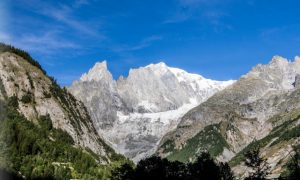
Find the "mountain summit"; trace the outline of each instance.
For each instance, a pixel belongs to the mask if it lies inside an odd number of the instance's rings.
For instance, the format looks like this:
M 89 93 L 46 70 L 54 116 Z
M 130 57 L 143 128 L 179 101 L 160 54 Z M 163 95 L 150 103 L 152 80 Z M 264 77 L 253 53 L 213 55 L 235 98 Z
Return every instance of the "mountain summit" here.
M 97 131 L 108 141 L 110 142 L 117 151 L 136 161 L 155 152 L 157 146 L 162 136 L 176 127 L 179 118 L 192 108 L 203 102 L 215 93 L 223 89 L 235 81 L 217 81 L 208 79 L 196 74 L 192 74 L 180 69 L 169 67 L 162 62 L 135 69 L 131 69 L 127 78 L 121 77 L 116 81 L 112 78 L 111 74 L 107 69 L 106 62 L 101 63 L 96 63 L 94 67 L 87 73 L 83 74 L 80 80 L 74 82 L 69 89 L 72 94 L 84 102 L 90 113 Z
M 95 81 L 99 81 L 106 78 L 112 79 L 112 76 L 110 72 L 108 71 L 107 66 L 107 62 L 105 61 L 101 62 L 97 62 L 92 69 L 90 69 L 88 73 L 83 74 L 80 79 L 82 81 L 90 81 L 94 80 Z

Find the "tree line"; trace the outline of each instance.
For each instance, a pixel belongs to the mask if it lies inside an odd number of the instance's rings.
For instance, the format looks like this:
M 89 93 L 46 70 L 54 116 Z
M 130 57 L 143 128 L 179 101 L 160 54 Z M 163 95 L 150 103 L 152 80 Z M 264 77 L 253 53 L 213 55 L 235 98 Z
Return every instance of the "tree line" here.
M 153 156 L 142 160 L 134 167 L 132 164 L 126 163 L 117 168 L 112 171 L 111 176 L 111 180 L 182 180 L 232 180 L 236 179 L 230 167 L 227 163 L 217 162 L 207 152 L 203 152 L 198 156 L 194 162 L 184 163 L 177 161 L 170 161 L 166 159 L 163 159 L 157 156 Z M 244 154 L 245 159 L 244 164 L 250 170 L 244 179 L 247 180 L 265 180 L 270 173 L 270 167 L 266 160 L 261 155 L 259 147 L 250 150 Z M 300 155 L 298 150 L 294 148 L 294 153 L 287 165 L 286 170 L 278 179 L 295 180 L 300 180 L 300 158 L 299 160 Z

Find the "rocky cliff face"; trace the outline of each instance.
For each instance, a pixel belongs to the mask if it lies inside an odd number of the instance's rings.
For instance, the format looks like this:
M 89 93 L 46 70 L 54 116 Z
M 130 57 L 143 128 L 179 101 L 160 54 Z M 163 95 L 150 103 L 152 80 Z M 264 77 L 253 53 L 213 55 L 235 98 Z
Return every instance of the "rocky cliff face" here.
M 206 101 L 190 111 L 182 117 L 176 129 L 165 136 L 161 142 L 158 152 L 163 156 L 167 156 L 171 159 L 184 161 L 188 161 L 194 158 L 196 154 L 203 150 L 207 150 L 212 154 L 222 160 L 228 161 L 255 140 L 260 140 L 270 135 L 277 128 L 286 122 L 291 120 L 291 118 L 280 118 L 281 116 L 291 114 L 300 108 L 298 82 L 300 71 L 300 61 L 298 57 L 292 62 L 276 55 L 268 65 L 258 65 L 234 84 L 212 96 Z M 291 127 L 282 128 L 282 132 L 290 128 L 297 127 L 298 116 L 294 116 L 296 123 Z M 284 151 L 283 147 L 278 147 L 273 153 L 278 152 L 277 156 L 278 160 L 281 159 L 279 151 Z M 275 138 L 280 138 L 283 134 L 278 134 L 272 137 L 269 142 Z M 293 144 L 299 137 L 293 137 Z M 273 170 L 276 169 L 274 164 Z M 265 152 L 269 152 L 268 148 Z
M 0 52 L 0 101 L 6 102 L 5 101 L 10 98 L 15 97 L 17 101 L 17 105 L 16 109 L 29 120 L 34 123 L 37 124 L 38 119 L 43 116 L 49 115 L 54 128 L 61 129 L 69 134 L 75 142 L 75 146 L 85 149 L 89 149 L 99 156 L 101 163 L 106 163 L 110 162 L 110 156 L 114 154 L 114 151 L 105 144 L 105 143 L 100 137 L 93 126 L 91 119 L 83 103 L 75 99 L 66 89 L 62 89 L 56 84 L 54 80 L 45 75 L 45 72 L 37 66 L 31 63 L 19 56 L 13 53 L 3 51 L 5 52 Z M 4 109 L 0 107 L 1 111 Z
M 69 88 L 73 95 L 83 101 L 88 108 L 96 128 L 99 133 L 114 146 L 117 151 L 136 161 L 145 156 L 154 153 L 158 143 L 163 135 L 176 127 L 179 118 L 189 110 L 202 102 L 215 93 L 223 89 L 234 82 L 232 81 L 217 81 L 206 79 L 199 75 L 191 74 L 176 68 L 171 68 L 163 63 L 153 64 L 136 69 L 131 69 L 127 78 L 121 77 L 115 82 L 107 68 L 106 61 L 95 65 L 89 72 L 85 74 Z

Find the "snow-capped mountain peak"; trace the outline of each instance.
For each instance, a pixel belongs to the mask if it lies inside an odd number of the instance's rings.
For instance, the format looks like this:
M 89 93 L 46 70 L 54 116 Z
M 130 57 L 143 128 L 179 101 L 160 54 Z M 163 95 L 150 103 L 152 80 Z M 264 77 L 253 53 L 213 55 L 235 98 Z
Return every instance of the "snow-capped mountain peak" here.
M 167 66 L 164 62 L 160 62 L 155 64 L 150 64 L 144 67 L 147 68 L 153 69 L 162 68 L 167 68 Z
M 196 74 L 192 74 L 178 68 L 169 67 L 163 62 L 142 67 L 135 69 L 131 69 L 127 78 L 120 77 L 117 81 L 113 80 L 111 73 L 107 69 L 106 61 L 101 63 L 96 63 L 94 67 L 86 73 L 81 76 L 81 81 L 77 81 L 69 88 L 73 95 L 80 99 L 87 106 L 99 134 L 112 144 L 117 151 L 136 161 L 154 152 L 161 138 L 171 130 L 175 128 L 178 123 L 181 116 L 194 107 L 205 101 L 215 93 L 223 89 L 235 81 L 218 81 L 207 79 L 200 75 Z
M 290 62 L 285 58 L 277 55 L 275 57 L 274 55 L 271 61 L 270 60 L 270 65 L 285 66 Z
M 88 72 L 83 74 L 80 79 L 82 81 L 99 81 L 105 78 L 108 79 L 106 78 L 112 79 L 112 76 L 110 72 L 108 71 L 107 67 L 107 63 L 105 60 L 101 62 L 97 62 Z
M 198 80 L 202 80 L 204 79 L 201 75 L 189 73 L 183 70 L 182 69 L 169 67 L 168 69 L 176 76 L 179 82 L 185 81 Z

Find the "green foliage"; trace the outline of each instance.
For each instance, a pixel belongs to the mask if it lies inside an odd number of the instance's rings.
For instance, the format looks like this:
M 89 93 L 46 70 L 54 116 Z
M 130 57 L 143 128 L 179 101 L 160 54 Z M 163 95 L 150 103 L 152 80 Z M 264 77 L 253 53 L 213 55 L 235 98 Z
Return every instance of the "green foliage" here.
M 133 179 L 134 175 L 134 167 L 129 163 L 125 163 L 123 164 L 119 167 L 113 170 L 111 174 L 111 179 L 114 180 L 129 180 Z
M 175 147 L 174 141 L 168 139 L 166 142 L 165 141 L 161 147 L 163 149 L 163 153 L 167 153 L 172 152 L 174 151 Z
M 223 179 L 224 180 L 231 180 L 235 179 L 234 174 L 230 167 L 228 163 L 220 163 L 220 170 L 221 176 Z
M 34 88 L 34 84 L 29 72 L 26 72 L 27 77 L 30 84 L 30 86 L 33 90 Z
M 294 154 L 291 157 L 289 161 L 286 166 L 286 170 L 281 174 L 279 179 L 294 180 L 299 180 L 300 178 L 300 145 L 293 147 Z
M 21 101 L 22 102 L 26 104 L 32 102 L 33 98 L 31 93 L 29 92 L 28 92 L 22 96 Z
M 59 129 L 53 129 L 49 115 L 41 116 L 38 121 L 39 126 L 36 125 L 29 121 L 12 107 L 8 107 L 8 115 L 6 120 L 0 122 L 0 160 L 5 160 L 0 163 L 0 168 L 6 168 L 11 172 L 17 174 L 19 172 L 28 179 L 66 179 L 87 177 L 89 179 L 107 179 L 113 167 L 107 166 L 103 166 L 97 163 L 97 160 L 91 152 L 78 148 L 73 147 L 74 142 L 71 136 L 67 133 Z
M 254 141 L 252 142 L 241 151 L 233 158 L 231 159 L 229 163 L 232 167 L 237 165 L 241 163 L 241 162 L 245 160 L 245 158 L 244 154 L 247 152 L 257 148 L 263 147 L 263 145 L 267 145 L 267 143 L 273 138 L 272 137 L 268 137 L 268 136 L 258 141 Z
M 53 128 L 52 121 L 49 114 L 42 116 L 39 117 L 39 124 L 41 127 L 43 129 L 47 131 L 51 130 Z
M 74 144 L 74 140 L 73 139 L 67 132 L 60 129 L 56 129 L 55 131 L 52 131 L 52 134 L 53 136 L 56 140 L 61 142 L 61 143 L 73 145 Z
M 42 68 L 40 64 L 35 60 L 26 52 L 20 49 L 14 47 L 10 45 L 7 45 L 3 43 L 0 43 L 0 53 L 7 52 L 13 53 L 23 58 L 32 65 L 36 67 L 42 71 L 44 75 L 45 74 L 46 76 L 46 73 Z
M 286 141 L 287 141 L 294 138 L 300 137 L 300 125 L 297 125 L 297 126 L 282 133 L 278 139 L 274 141 L 271 145 L 272 146 L 279 143 L 279 142 Z
M 0 102 L 1 108 L 4 106 L 5 114 L 0 122 L 0 168 L 12 174 L 19 174 L 27 179 L 108 179 L 113 169 L 118 167 L 123 163 L 131 161 L 118 154 L 101 139 L 97 139 L 103 146 L 106 152 L 112 157 L 109 160 L 99 156 L 89 149 L 82 149 L 74 145 L 74 140 L 68 133 L 60 129 L 54 129 L 49 115 L 39 117 L 36 124 L 28 120 L 17 111 L 19 105 L 18 102 L 19 100 L 25 103 L 34 103 L 34 96 L 29 92 L 20 99 L 15 96 L 8 98 L 7 102 Z M 81 127 L 83 123 L 87 127 L 92 127 L 92 123 L 88 114 L 81 114 L 87 112 L 83 104 L 75 99 L 66 89 L 62 89 L 53 78 L 49 77 L 52 83 L 50 87 L 50 92 L 44 91 L 44 97 L 49 98 L 53 97 L 61 104 L 71 122 L 78 134 L 82 133 Z M 40 65 L 35 61 L 24 51 L 0 43 L 0 53 L 5 52 L 9 52 L 14 53 L 22 57 L 31 64 L 42 70 L 45 75 L 45 71 L 41 69 Z M 34 83 L 28 72 L 26 72 L 31 88 L 34 88 Z M 100 165 L 102 161 L 110 162 L 110 165 Z M 96 133 L 96 129 L 90 129 Z M 19 85 L 15 84 L 16 88 Z
M 256 148 L 245 153 L 245 165 L 250 168 L 252 169 L 252 171 L 249 176 L 244 179 L 247 180 L 262 180 L 266 179 L 266 176 L 270 173 L 269 170 L 270 168 L 265 159 L 263 159 L 260 155 L 260 149 Z
M 223 151 L 225 147 L 229 148 L 228 144 L 222 135 L 220 131 L 220 125 L 218 124 L 216 125 L 212 125 L 205 127 L 205 129 L 197 134 L 197 135 L 187 141 L 186 145 L 180 150 L 176 150 L 170 155 L 168 157 L 169 160 L 177 160 L 183 162 L 187 162 L 194 158 L 197 153 L 205 151 L 209 152 L 213 157 L 220 155 Z
M 43 92 L 44 98 L 48 98 L 47 99 L 52 97 L 51 94 L 45 91 Z
M 8 100 L 8 106 L 15 108 L 18 108 L 19 105 L 17 96 L 14 95 L 14 96 L 9 97 Z
M 118 168 L 113 171 L 111 175 L 111 179 L 116 180 L 141 180 L 139 179 L 148 180 L 192 180 L 196 179 L 207 180 L 231 180 L 235 179 L 231 170 L 228 164 L 220 163 L 215 162 L 211 156 L 207 153 L 202 153 L 197 157 L 195 161 L 187 164 L 177 161 L 169 161 L 166 159 L 161 159 L 160 157 L 154 156 L 144 159 L 139 162 L 135 168 L 129 164 L 124 164 Z
M 196 160 L 192 165 L 190 162 L 189 168 L 191 179 L 197 178 L 198 179 L 221 179 L 220 167 L 217 165 L 208 153 L 202 153 Z

